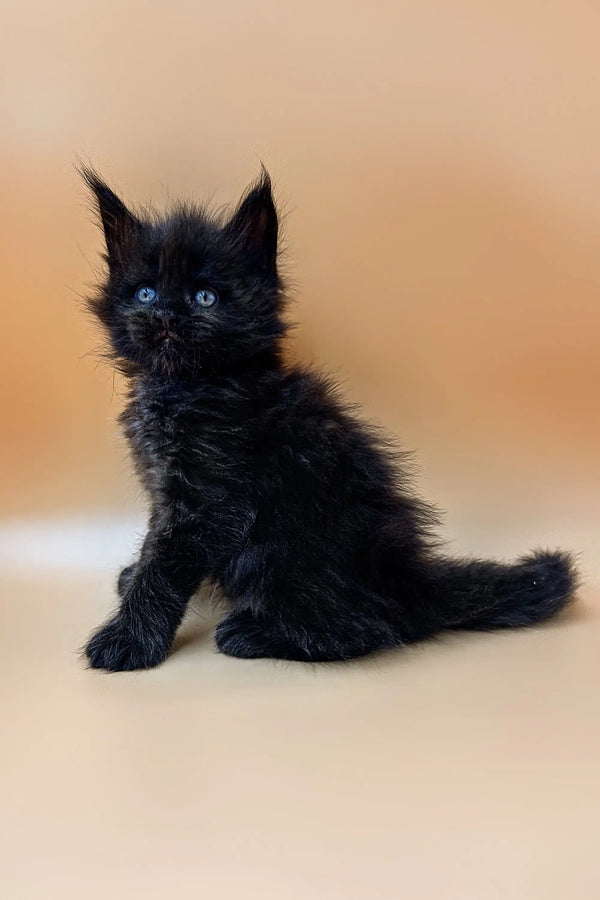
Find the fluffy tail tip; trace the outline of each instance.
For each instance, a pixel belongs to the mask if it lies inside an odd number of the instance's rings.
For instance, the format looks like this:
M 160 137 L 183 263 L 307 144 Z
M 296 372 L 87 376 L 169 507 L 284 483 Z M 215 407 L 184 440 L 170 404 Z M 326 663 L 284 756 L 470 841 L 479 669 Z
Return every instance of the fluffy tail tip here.
M 505 623 L 512 625 L 527 625 L 543 621 L 552 617 L 573 600 L 579 582 L 579 578 L 573 558 L 567 551 L 536 551 L 522 558 L 517 565 L 519 580 L 518 601 L 508 613 L 512 621 Z

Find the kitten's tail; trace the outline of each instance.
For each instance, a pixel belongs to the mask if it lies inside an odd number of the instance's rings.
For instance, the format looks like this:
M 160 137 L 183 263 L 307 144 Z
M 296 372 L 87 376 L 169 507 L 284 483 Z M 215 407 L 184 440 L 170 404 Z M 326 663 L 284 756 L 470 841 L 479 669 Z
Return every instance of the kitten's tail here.
M 538 551 L 521 558 L 513 565 L 477 560 L 469 561 L 445 559 L 436 559 L 427 574 L 426 607 L 440 629 L 463 629 L 484 630 L 532 625 L 552 617 L 573 599 L 578 582 L 578 576 L 571 556 L 564 551 L 548 552 Z

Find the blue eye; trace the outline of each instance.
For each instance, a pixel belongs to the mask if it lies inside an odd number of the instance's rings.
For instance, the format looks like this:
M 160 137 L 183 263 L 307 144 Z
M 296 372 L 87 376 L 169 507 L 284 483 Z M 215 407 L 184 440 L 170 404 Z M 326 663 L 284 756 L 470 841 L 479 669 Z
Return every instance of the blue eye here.
M 135 294 L 135 299 L 139 302 L 143 304 L 149 304 L 153 303 L 156 298 L 156 290 L 149 286 L 142 286 L 138 288 Z
M 195 303 L 199 306 L 206 308 L 214 306 L 218 300 L 218 295 L 216 291 L 211 289 L 201 289 L 195 295 Z

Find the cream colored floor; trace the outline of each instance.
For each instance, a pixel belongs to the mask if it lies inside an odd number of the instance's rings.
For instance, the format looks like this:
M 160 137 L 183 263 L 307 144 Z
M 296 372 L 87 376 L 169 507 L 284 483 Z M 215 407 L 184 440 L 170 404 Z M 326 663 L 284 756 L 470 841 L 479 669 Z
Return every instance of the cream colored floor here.
M 61 562 L 61 545 L 48 546 L 44 566 L 27 571 L 16 543 L 3 562 L 0 690 L 2 698 L 2 897 L 20 898 L 235 898 L 297 900 L 436 898 L 443 900 L 591 898 L 600 896 L 600 608 L 596 562 L 587 555 L 587 579 L 578 606 L 551 624 L 531 630 L 496 634 L 455 634 L 410 649 L 344 665 L 315 666 L 229 659 L 216 653 L 211 636 L 214 614 L 191 612 L 172 656 L 158 671 L 110 676 L 86 670 L 76 652 L 90 629 L 102 620 L 112 603 L 112 568 L 102 556 L 96 569 L 73 563 L 70 573 Z

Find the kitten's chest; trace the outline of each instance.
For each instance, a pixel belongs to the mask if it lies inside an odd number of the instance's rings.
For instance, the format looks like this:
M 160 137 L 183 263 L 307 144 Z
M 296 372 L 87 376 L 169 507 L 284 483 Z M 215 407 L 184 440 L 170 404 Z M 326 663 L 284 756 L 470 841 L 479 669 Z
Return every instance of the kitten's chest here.
M 247 429 L 239 427 L 239 422 L 227 415 L 223 405 L 210 402 L 210 398 L 204 398 L 203 402 L 182 401 L 167 394 L 149 398 L 142 396 L 135 399 L 122 417 L 126 436 L 131 446 L 138 474 L 147 490 L 156 495 L 191 499 L 196 503 L 213 495 L 222 495 L 231 483 L 239 484 L 249 466 L 249 451 L 246 437 Z
M 150 399 L 143 397 L 134 399 L 122 417 L 125 435 L 130 445 L 137 471 L 147 489 L 152 493 L 162 492 L 176 469 L 181 455 L 181 438 L 178 425 L 179 411 L 176 404 L 168 404 L 165 398 Z

